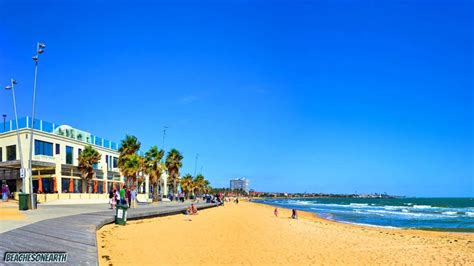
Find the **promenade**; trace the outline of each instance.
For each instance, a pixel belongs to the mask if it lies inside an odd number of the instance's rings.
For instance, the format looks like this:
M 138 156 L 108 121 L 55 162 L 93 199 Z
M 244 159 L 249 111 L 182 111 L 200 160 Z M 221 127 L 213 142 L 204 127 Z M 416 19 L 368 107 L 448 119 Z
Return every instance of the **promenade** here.
M 77 205 L 59 205 L 43 206 L 39 205 L 38 210 L 25 212 L 27 217 L 24 221 L 1 221 L 1 228 L 3 232 L 0 235 L 0 265 L 4 265 L 3 260 L 5 251 L 29 251 L 68 252 L 68 264 L 77 265 L 98 265 L 96 235 L 96 231 L 104 225 L 114 222 L 114 210 L 108 209 L 108 204 L 79 204 Z M 157 204 L 140 204 L 136 209 L 129 209 L 128 216 L 128 220 L 155 217 L 182 213 L 188 207 L 190 203 L 161 202 Z M 214 204 L 198 203 L 197 208 L 202 209 L 216 206 Z

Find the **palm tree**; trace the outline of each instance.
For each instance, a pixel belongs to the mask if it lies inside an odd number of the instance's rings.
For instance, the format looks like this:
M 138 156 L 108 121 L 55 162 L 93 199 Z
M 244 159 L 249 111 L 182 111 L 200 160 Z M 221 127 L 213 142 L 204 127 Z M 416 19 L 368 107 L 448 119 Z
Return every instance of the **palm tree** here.
M 204 192 L 205 184 L 206 184 L 205 181 L 206 181 L 204 176 L 202 174 L 198 174 L 194 179 L 193 181 L 195 189 L 197 190 L 197 194 L 200 195 Z
M 92 178 L 93 178 L 95 174 L 94 169 L 94 165 L 98 163 L 99 162 L 101 158 L 101 154 L 95 149 L 90 145 L 87 145 L 78 157 L 79 165 L 78 167 L 82 174 L 82 179 L 87 182 L 88 190 L 87 188 L 88 193 L 92 193 Z
M 210 186 L 210 182 L 208 180 L 204 180 L 204 190 L 203 188 L 204 193 L 208 193 L 212 191 L 212 187 Z
M 189 195 L 193 192 L 194 188 L 194 185 L 193 178 L 190 174 L 187 174 L 180 180 L 180 184 L 182 189 L 186 194 L 186 198 L 189 199 Z
M 165 169 L 164 165 L 160 163 L 160 162 L 164 155 L 164 150 L 159 150 L 156 146 L 152 146 L 145 154 L 145 172 L 149 175 L 149 179 L 153 186 L 153 201 L 158 201 L 158 185 L 160 181 L 161 176 Z
M 182 163 L 183 157 L 179 151 L 175 149 L 171 149 L 167 156 L 165 163 L 168 173 L 169 176 L 168 183 L 173 186 L 173 194 L 176 195 L 177 193 L 177 183 L 179 176 L 179 170 L 182 166 Z
M 137 175 L 140 170 L 141 166 L 141 158 L 137 154 L 137 153 L 141 146 L 141 144 L 135 136 L 131 135 L 126 135 L 125 139 L 121 140 L 121 145 L 118 152 L 120 152 L 118 162 L 118 166 L 123 175 L 127 178 L 127 183 L 128 185 L 132 179 L 134 183 Z
M 137 154 L 133 154 L 131 155 L 126 157 L 126 158 L 123 162 L 122 168 L 120 169 L 122 173 L 126 178 L 127 176 L 127 184 L 130 185 L 133 181 L 133 185 L 136 181 L 136 179 L 140 171 L 142 170 L 143 166 L 143 158 Z

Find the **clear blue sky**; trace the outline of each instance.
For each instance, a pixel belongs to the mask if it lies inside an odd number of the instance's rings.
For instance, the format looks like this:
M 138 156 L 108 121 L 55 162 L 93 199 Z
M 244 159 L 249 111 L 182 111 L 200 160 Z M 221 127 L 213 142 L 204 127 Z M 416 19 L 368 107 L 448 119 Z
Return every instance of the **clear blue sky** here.
M 350 193 L 355 192 L 385 192 L 393 194 L 424 196 L 474 196 L 473 1 L 257 1 L 171 2 L 136 1 L 111 3 L 104 1 L 11 1 L 0 0 L 0 80 L 7 86 L 11 75 L 20 81 L 17 90 L 19 115 L 27 115 L 31 108 L 33 65 L 32 59 L 38 39 L 48 45 L 40 63 L 37 105 L 37 116 L 49 121 L 68 124 L 118 142 L 127 133 L 137 135 L 145 150 L 155 143 L 161 146 L 163 125 L 169 126 L 165 148 L 175 147 L 185 155 L 183 173 L 193 173 L 195 153 L 201 153 L 198 165 L 214 186 L 228 186 L 229 178 L 243 176 L 251 179 L 251 186 L 259 191 L 316 192 Z M 0 111 L 13 118 L 11 96 L 3 90 L 0 94 Z

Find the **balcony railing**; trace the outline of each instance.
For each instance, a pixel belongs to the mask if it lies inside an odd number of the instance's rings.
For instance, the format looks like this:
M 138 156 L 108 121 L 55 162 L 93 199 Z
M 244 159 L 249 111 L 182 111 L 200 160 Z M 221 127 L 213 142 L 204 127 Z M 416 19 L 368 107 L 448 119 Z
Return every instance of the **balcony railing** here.
M 53 123 L 38 119 L 35 118 L 34 129 L 39 131 L 56 135 L 60 135 L 64 137 L 87 143 L 101 147 L 110 149 L 114 150 L 118 150 L 119 145 L 115 142 L 90 134 L 90 137 L 86 137 L 84 133 L 86 132 L 72 128 L 64 130 L 61 129 L 61 125 Z M 7 133 L 16 130 L 17 126 L 15 120 L 10 120 L 0 124 L 0 134 Z M 18 118 L 18 129 L 31 128 L 32 124 L 32 119 L 28 117 Z

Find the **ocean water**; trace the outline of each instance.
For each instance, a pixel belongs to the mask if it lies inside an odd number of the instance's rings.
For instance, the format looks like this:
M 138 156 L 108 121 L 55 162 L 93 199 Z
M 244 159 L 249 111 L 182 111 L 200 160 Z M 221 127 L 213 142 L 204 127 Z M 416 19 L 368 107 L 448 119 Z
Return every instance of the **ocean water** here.
M 292 198 L 290 199 L 270 199 L 254 200 L 257 202 L 287 208 L 316 213 L 323 218 L 348 223 L 385 227 L 406 228 L 451 231 L 455 231 L 474 232 L 474 198 L 407 198 L 385 199 L 341 198 Z

